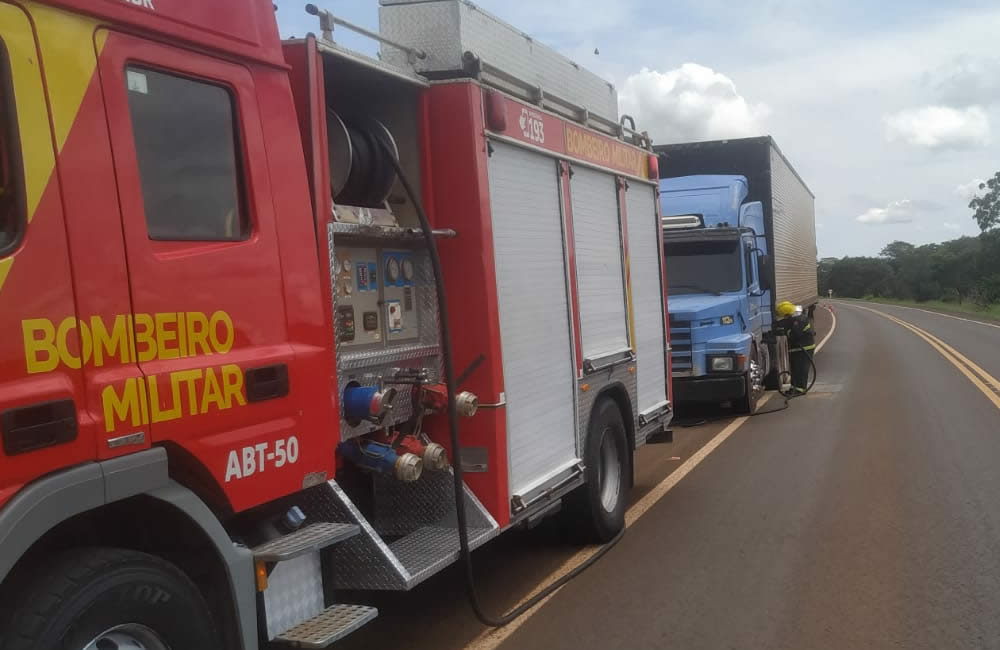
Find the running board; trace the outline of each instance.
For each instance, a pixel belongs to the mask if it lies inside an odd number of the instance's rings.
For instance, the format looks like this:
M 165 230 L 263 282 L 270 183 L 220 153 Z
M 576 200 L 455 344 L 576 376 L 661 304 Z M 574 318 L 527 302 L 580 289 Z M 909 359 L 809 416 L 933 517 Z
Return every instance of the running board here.
M 370 519 L 365 517 L 335 480 L 330 480 L 320 488 L 307 491 L 302 507 L 310 520 L 356 524 L 361 533 L 322 551 L 325 582 L 335 589 L 380 590 L 408 590 L 458 559 L 459 544 L 452 472 L 424 472 L 418 481 L 404 483 L 389 477 L 373 474 L 373 494 L 374 512 Z M 477 548 L 499 533 L 499 525 L 466 486 L 465 503 L 470 548 Z
M 325 648 L 376 618 L 379 610 L 369 606 L 339 604 L 331 606 L 316 616 L 293 627 L 275 638 L 274 642 L 286 644 L 299 648 Z
M 305 554 L 318 551 L 324 548 L 355 536 L 360 532 L 358 526 L 350 524 L 320 522 L 308 525 L 292 533 L 267 542 L 252 549 L 255 561 L 262 562 L 278 562 L 291 560 Z

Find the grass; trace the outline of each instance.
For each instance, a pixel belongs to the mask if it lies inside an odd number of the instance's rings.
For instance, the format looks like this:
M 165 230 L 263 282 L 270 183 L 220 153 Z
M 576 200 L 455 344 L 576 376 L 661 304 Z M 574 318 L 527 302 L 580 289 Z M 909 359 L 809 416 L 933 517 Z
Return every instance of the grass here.
M 866 296 L 863 300 L 880 303 L 914 307 L 958 315 L 969 315 L 988 320 L 1000 321 L 1000 304 L 991 305 L 988 309 L 981 309 L 969 301 L 961 304 L 936 300 L 922 302 L 906 300 Z

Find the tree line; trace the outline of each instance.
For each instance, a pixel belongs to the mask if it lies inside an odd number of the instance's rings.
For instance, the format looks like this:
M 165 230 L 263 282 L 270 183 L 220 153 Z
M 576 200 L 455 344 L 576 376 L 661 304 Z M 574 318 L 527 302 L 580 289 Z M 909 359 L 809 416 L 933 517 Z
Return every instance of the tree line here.
M 834 296 L 859 298 L 876 297 L 921 301 L 936 300 L 959 303 L 969 302 L 984 308 L 1000 303 L 1000 171 L 978 188 L 984 193 L 973 198 L 969 206 L 981 230 L 977 237 L 963 237 L 946 242 L 916 246 L 903 241 L 895 241 L 884 247 L 878 257 L 863 257 L 825 258 L 818 263 L 818 280 L 820 293 L 825 296 L 831 289 Z

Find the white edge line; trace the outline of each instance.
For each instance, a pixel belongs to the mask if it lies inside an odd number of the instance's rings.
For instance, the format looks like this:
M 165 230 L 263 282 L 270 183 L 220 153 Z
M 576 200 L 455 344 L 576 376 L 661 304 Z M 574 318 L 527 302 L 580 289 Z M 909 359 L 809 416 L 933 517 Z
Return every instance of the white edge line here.
M 859 300 L 858 302 L 863 302 L 867 304 L 895 307 L 909 310 L 916 311 L 952 319 L 990 327 L 1000 329 L 1000 325 L 973 319 L 956 316 L 951 314 L 898 304 Z M 851 304 L 851 301 L 842 299 L 842 304 Z
M 742 416 L 732 421 L 625 512 L 625 529 L 630 527 L 684 478 L 688 474 L 747 421 L 750 416 Z M 543 599 L 517 619 L 503 627 L 484 630 L 465 646 L 465 650 L 492 650 L 508 638 L 560 591 L 561 587 Z M 518 602 L 523 603 L 573 569 L 586 561 L 599 550 L 600 546 L 590 546 L 576 552 L 557 569 L 553 571 L 527 595 Z M 830 330 L 816 347 L 817 354 L 834 333 L 836 326 L 836 316 L 832 309 L 827 308 L 833 320 Z M 757 406 L 764 406 L 774 393 L 766 393 Z
M 836 316 L 834 312 L 831 308 L 827 307 L 827 310 L 830 314 L 832 318 L 832 322 L 830 331 L 828 332 L 816 347 L 815 351 L 818 353 L 832 336 L 836 328 L 837 320 Z

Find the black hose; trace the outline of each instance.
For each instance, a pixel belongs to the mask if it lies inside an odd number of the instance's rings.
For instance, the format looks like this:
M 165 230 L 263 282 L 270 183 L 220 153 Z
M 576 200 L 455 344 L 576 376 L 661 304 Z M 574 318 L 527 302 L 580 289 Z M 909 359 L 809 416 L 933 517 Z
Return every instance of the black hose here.
M 565 584 L 599 559 L 623 537 L 624 529 L 586 561 L 550 585 L 521 605 L 499 617 L 493 617 L 484 612 L 476 590 L 468 532 L 458 421 L 455 398 L 456 390 L 451 344 L 449 314 L 440 259 L 431 225 L 415 192 L 395 155 L 381 139 L 375 138 L 385 151 L 416 211 L 430 256 L 438 299 L 442 345 L 442 356 L 448 400 L 448 420 L 452 450 L 455 501 L 460 547 L 460 558 L 463 563 L 468 600 L 477 618 L 486 626 L 501 627 L 514 620 Z
M 782 392 L 781 394 L 787 399 L 792 399 L 803 396 L 811 390 L 816 380 L 818 372 L 814 360 L 813 355 L 805 354 L 812 368 L 812 378 L 804 391 L 800 392 L 794 392 L 790 391 L 787 393 Z M 786 371 L 784 374 L 789 374 Z M 779 378 L 779 384 L 780 382 L 780 376 Z
M 806 355 L 812 368 L 812 376 L 810 381 L 804 392 L 787 392 L 777 391 L 785 399 L 780 406 L 766 410 L 750 413 L 747 417 L 759 416 L 771 414 L 783 411 L 789 408 L 789 404 L 790 400 L 806 395 L 812 388 L 815 383 L 818 371 L 812 355 Z M 732 416 L 717 416 L 709 418 L 702 418 L 694 421 L 684 422 L 675 422 L 674 425 L 682 428 L 691 428 L 711 423 L 717 421 L 728 420 L 732 419 Z M 779 387 L 782 376 L 791 374 L 787 371 L 781 371 L 778 376 Z
M 779 394 L 784 398 L 783 404 L 778 407 L 762 411 L 757 411 L 749 415 L 754 416 L 766 415 L 783 411 L 789 408 L 789 404 L 791 400 L 806 395 L 812 388 L 816 380 L 818 372 L 812 355 L 806 355 L 812 368 L 812 378 L 804 391 L 800 392 L 796 392 L 790 391 L 786 393 L 779 390 Z M 790 374 L 787 370 L 779 374 L 779 387 L 782 375 Z

